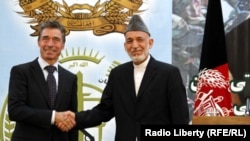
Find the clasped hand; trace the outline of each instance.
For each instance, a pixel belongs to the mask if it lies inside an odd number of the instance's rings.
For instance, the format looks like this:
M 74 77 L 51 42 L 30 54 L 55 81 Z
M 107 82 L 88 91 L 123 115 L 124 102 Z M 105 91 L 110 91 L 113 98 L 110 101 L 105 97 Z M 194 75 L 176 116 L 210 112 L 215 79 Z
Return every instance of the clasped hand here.
M 73 112 L 69 111 L 64 111 L 66 112 L 56 112 L 55 115 L 55 124 L 58 128 L 64 132 L 68 132 L 71 129 L 76 125 L 75 118 L 75 114 Z

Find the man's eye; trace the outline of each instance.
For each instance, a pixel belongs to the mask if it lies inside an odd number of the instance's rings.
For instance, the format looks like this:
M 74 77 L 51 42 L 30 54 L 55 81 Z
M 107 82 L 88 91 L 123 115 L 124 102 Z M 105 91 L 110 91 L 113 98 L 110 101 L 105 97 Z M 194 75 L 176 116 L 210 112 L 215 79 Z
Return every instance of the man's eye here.
M 128 40 L 125 42 L 129 43 L 132 43 L 132 40 Z
M 139 38 L 138 41 L 139 42 L 141 42 L 145 40 L 143 38 Z
M 60 42 L 60 40 L 61 39 L 57 38 L 52 39 L 55 41 Z
M 49 38 L 42 38 L 42 40 L 47 41 L 45 40 L 49 40 Z

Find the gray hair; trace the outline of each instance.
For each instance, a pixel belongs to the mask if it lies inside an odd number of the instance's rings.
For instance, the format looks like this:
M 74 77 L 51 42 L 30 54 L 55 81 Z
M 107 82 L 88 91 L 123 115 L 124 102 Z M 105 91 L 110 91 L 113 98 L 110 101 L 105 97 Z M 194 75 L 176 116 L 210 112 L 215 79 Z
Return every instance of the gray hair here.
M 49 20 L 42 22 L 40 25 L 38 36 L 38 40 L 39 40 L 41 36 L 41 32 L 46 28 L 53 28 L 58 29 L 60 30 L 62 34 L 62 38 L 64 43 L 66 42 L 66 38 L 65 35 L 66 37 L 66 32 L 65 27 L 58 22 L 59 21 L 53 20 Z

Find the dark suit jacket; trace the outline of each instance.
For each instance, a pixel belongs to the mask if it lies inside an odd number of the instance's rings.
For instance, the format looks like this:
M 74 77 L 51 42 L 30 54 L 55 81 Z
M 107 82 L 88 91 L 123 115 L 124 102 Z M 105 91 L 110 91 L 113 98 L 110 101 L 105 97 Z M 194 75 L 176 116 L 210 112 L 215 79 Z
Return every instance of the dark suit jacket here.
M 52 110 L 61 111 L 71 110 L 72 111 L 77 111 L 77 77 L 72 73 L 68 71 L 60 66 L 58 68 L 59 79 L 58 90 L 54 109 L 50 107 L 49 100 L 48 87 L 43 73 L 40 67 L 37 58 L 33 61 L 28 63 L 15 66 L 11 69 L 9 84 L 8 107 L 9 116 L 10 120 L 16 121 L 15 129 L 12 136 L 12 141 L 53 141 L 73 141 L 78 141 L 78 132 L 73 130 L 69 132 L 62 132 L 55 126 L 51 124 Z
M 134 141 L 136 136 L 140 139 L 140 126 L 144 124 L 156 125 L 161 124 L 161 125 L 178 124 L 189 124 L 189 114 L 187 101 L 187 97 L 181 76 L 178 68 L 166 63 L 160 62 L 151 57 L 145 72 L 137 97 L 135 92 L 133 72 L 134 70 L 132 62 L 129 62 L 118 66 L 111 71 L 108 81 L 103 93 L 100 104 L 95 107 L 91 110 L 76 113 L 77 128 L 85 128 L 98 125 L 102 122 L 108 121 L 115 116 L 116 126 L 116 130 L 115 141 Z

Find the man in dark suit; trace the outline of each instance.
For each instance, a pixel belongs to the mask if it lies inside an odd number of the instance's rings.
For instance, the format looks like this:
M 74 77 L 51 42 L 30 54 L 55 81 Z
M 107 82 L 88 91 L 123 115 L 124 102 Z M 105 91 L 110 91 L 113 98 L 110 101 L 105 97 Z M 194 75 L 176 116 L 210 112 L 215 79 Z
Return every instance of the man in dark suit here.
M 64 48 L 65 42 L 65 28 L 56 21 L 47 21 L 42 23 L 39 31 L 38 40 L 38 45 L 40 49 L 40 56 L 31 62 L 14 66 L 11 70 L 9 83 L 8 106 L 9 119 L 16 122 L 14 131 L 11 140 L 14 141 L 78 141 L 78 131 L 76 130 L 60 130 L 55 124 L 62 122 L 67 122 L 66 127 L 70 129 L 76 124 L 60 111 L 70 110 L 76 112 L 77 110 L 77 76 L 58 65 L 58 58 Z M 48 72 L 45 70 L 46 66 L 52 66 L 55 68 L 55 72 L 51 76 L 55 78 L 55 83 L 49 85 L 55 85 L 56 98 L 51 100 L 49 94 L 50 89 L 47 84 L 47 78 Z
M 116 122 L 116 128 L 115 141 L 134 141 L 136 140 L 141 141 L 140 132 L 140 128 L 142 124 L 157 125 L 164 125 L 183 124 L 187 125 L 189 122 L 189 114 L 186 91 L 178 68 L 170 64 L 158 61 L 151 56 L 149 52 L 153 45 L 153 40 L 150 36 L 148 29 L 138 14 L 132 17 L 132 18 L 124 34 L 125 36 L 125 41 L 124 46 L 126 51 L 132 60 L 132 61 L 120 65 L 111 70 L 107 84 L 103 92 L 100 103 L 92 109 L 73 114 L 75 113 L 66 113 L 76 119 L 76 128 L 83 128 L 92 127 L 108 121 L 114 117 Z M 63 123 L 58 126 L 63 129 Z

